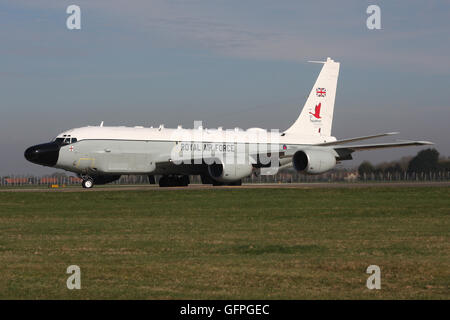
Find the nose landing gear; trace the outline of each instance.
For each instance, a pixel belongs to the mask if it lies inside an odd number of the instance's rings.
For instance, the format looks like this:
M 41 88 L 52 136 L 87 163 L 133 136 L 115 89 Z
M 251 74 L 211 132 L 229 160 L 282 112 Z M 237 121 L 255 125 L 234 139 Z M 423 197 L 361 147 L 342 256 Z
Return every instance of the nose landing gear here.
M 95 185 L 102 185 L 113 182 L 119 179 L 121 175 L 92 175 L 92 176 L 85 174 L 79 174 L 78 177 L 82 179 L 82 187 L 86 189 L 90 189 L 91 188 Z
M 89 189 L 93 187 L 94 185 L 94 180 L 92 178 L 88 177 L 84 177 L 82 181 L 82 187 L 86 189 Z

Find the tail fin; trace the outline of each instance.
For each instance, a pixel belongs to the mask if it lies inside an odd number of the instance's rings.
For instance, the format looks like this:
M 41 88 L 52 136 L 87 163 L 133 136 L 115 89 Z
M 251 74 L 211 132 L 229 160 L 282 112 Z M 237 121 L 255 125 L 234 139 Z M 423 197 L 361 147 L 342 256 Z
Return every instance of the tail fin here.
M 319 62 L 324 64 L 320 73 L 311 91 L 299 117 L 291 127 L 284 132 L 286 135 L 302 137 L 327 137 L 331 136 L 331 132 L 335 99 L 340 64 L 328 57 L 326 62 Z

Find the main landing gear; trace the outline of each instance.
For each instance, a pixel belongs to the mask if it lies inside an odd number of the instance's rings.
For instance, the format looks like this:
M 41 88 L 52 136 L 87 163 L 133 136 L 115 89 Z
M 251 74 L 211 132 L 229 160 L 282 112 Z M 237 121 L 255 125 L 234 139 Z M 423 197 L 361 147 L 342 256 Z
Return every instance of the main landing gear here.
M 185 175 L 181 176 L 162 176 L 159 180 L 159 186 L 162 187 L 173 187 L 184 186 L 188 186 L 189 182 L 189 176 Z

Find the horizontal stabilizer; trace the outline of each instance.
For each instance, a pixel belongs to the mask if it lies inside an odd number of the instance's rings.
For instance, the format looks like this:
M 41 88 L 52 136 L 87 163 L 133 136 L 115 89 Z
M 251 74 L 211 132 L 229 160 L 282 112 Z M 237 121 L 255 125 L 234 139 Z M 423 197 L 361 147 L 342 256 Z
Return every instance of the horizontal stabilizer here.
M 414 146 L 429 145 L 433 145 L 434 143 L 427 141 L 405 141 L 401 142 L 386 143 L 374 144 L 360 145 L 346 146 L 342 146 L 335 148 L 336 151 L 340 151 L 338 150 L 344 151 L 344 150 L 352 152 L 356 151 L 369 150 L 379 149 L 386 148 L 394 148 L 399 147 Z
M 398 132 L 391 132 L 389 133 L 385 133 L 367 136 L 358 137 L 346 139 L 317 144 L 319 146 L 330 146 L 343 144 L 352 142 L 370 139 L 376 138 L 393 135 L 400 133 Z

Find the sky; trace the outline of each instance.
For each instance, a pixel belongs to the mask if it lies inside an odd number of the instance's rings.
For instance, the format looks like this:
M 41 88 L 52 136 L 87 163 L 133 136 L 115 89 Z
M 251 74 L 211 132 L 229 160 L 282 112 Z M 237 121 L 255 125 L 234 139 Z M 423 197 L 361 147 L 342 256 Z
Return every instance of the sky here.
M 163 124 L 167 127 L 192 127 L 195 120 L 202 120 L 205 127 L 287 129 L 297 117 L 320 70 L 320 65 L 306 62 L 330 57 L 341 63 L 332 133 L 337 139 L 394 131 L 401 132 L 395 139 L 415 139 L 433 141 L 442 156 L 450 156 L 449 128 L 450 108 L 450 1 L 374 1 L 342 1 L 190 0 L 148 1 L 88 0 L 52 1 L 0 0 L 0 142 L 1 158 L 0 175 L 17 174 L 44 174 L 56 171 L 29 163 L 22 156 L 28 146 L 49 141 L 66 129 L 98 124 L 102 121 L 107 125 L 147 126 Z M 421 147 L 358 152 L 346 166 L 356 166 L 364 160 L 378 163 L 416 154 Z M 81 8 L 81 30 L 68 30 L 66 8 L 73 3 Z M 368 5 L 377 4 L 381 10 L 381 30 L 369 30 L 366 25 Z

